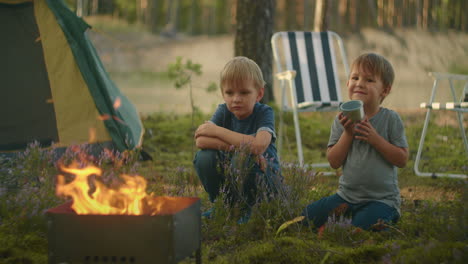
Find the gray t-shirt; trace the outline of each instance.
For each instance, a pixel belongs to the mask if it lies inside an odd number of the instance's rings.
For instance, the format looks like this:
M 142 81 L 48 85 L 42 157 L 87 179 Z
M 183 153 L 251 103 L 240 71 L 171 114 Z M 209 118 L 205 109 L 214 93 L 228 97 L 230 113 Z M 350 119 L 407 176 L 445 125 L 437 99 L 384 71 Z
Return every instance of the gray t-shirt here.
M 358 203 L 370 201 L 380 201 L 396 209 L 400 212 L 400 206 L 401 202 L 398 184 L 397 167 L 388 162 L 376 149 L 366 142 L 361 140 L 353 139 L 352 145 L 343 164 L 343 174 L 340 178 L 339 183 L 338 195 L 350 203 Z M 408 147 L 403 123 L 399 115 L 395 112 L 386 108 L 380 108 L 380 111 L 370 119 L 370 122 L 379 135 L 392 144 L 399 147 Z M 332 146 L 337 143 L 344 130 L 337 117 L 332 126 L 328 147 Z

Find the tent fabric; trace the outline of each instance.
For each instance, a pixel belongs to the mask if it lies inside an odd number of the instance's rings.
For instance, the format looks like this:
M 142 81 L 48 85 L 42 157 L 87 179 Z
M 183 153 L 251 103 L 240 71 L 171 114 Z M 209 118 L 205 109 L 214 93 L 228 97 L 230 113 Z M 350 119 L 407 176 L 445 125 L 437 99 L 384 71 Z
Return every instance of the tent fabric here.
M 117 148 L 122 149 L 133 148 L 142 144 L 143 128 L 137 112 L 133 105 L 129 101 L 118 89 L 108 76 L 92 44 L 85 34 L 85 30 L 90 26 L 68 9 L 62 1 L 51 0 L 47 0 L 48 5 L 55 15 L 57 20 L 66 36 L 79 67 L 93 97 L 97 107 L 101 115 L 111 117 L 104 121 L 104 122 Z M 114 104 L 117 100 L 121 101 L 121 106 L 115 109 Z
M 60 147 L 67 146 L 71 144 L 92 141 L 102 142 L 111 140 L 111 137 L 107 131 L 102 121 L 98 119 L 99 113 L 90 92 L 91 88 L 87 89 L 87 84 L 84 79 L 76 62 L 71 47 L 53 14 L 44 1 L 37 1 L 34 6 L 35 12 L 44 54 L 46 67 L 49 74 L 50 89 L 52 93 L 52 98 L 56 114 L 57 123 L 56 125 L 59 132 L 59 141 L 55 146 Z
M 56 126 L 54 106 L 50 103 L 51 95 L 47 71 L 45 67 L 41 41 L 36 41 L 39 34 L 34 17 L 33 4 L 22 4 L 13 6 L 7 5 L 0 5 L 0 31 L 2 35 L 2 41 L 0 41 L 0 50 L 1 54 L 0 67 L 1 81 L 0 114 L 0 150 L 14 150 L 26 147 L 26 142 L 35 140 L 44 145 L 49 145 L 53 142 L 58 142 L 58 132 Z
M 21 106 L 11 107 L 16 111 L 10 111 L 4 116 L 0 120 L 10 120 L 10 127 L 3 127 L 0 121 L 0 151 L 10 150 L 11 146 L 7 149 L 10 140 L 2 136 L 16 130 L 25 131 L 27 126 L 36 123 L 41 127 L 45 127 L 45 131 L 38 133 L 38 129 L 30 129 L 30 136 L 23 139 L 29 142 L 33 136 L 41 142 L 40 134 L 47 141 L 53 141 L 60 147 L 76 144 L 112 141 L 116 148 L 120 150 L 131 149 L 141 146 L 143 133 L 143 128 L 137 112 L 134 106 L 118 89 L 110 79 L 101 62 L 91 42 L 86 35 L 86 31 L 90 26 L 66 7 L 62 1 L 52 0 L 37 0 L 32 3 L 23 3 L 14 6 L 24 8 L 34 8 L 34 20 L 37 25 L 36 33 L 27 32 L 24 42 L 28 42 L 26 45 L 35 47 L 39 58 L 33 62 L 19 51 L 16 52 L 17 56 L 22 57 L 24 66 L 37 65 L 42 65 L 42 70 L 32 69 L 21 69 L 17 66 L 15 75 L 27 79 L 31 75 L 38 75 L 42 82 L 17 83 L 12 79 L 7 92 L 2 89 L 2 93 L 7 95 L 8 99 L 0 99 L 0 103 L 9 100 L 16 90 L 22 90 L 27 93 L 33 91 L 31 96 L 26 98 L 16 98 Z M 10 57 L 6 67 L 3 62 L 0 66 L 0 74 L 11 65 L 17 64 L 15 57 Z M 4 4 L 10 1 L 0 0 L 0 11 L 5 13 L 14 8 Z M 11 39 L 12 45 L 8 46 L 9 50 L 19 50 L 17 42 Z M 39 85 L 43 91 L 40 96 L 33 96 Z M 23 28 L 19 25 L 18 31 L 28 31 L 30 27 Z M 18 115 L 17 109 L 26 108 L 22 115 Z M 10 27 L 3 24 L 0 28 L 4 36 L 3 29 Z M 37 114 L 33 117 L 28 117 L 27 112 Z M 4 44 L 0 44 L 1 50 L 5 51 Z M 15 123 L 22 123 L 22 127 Z M 16 8 L 13 13 L 18 13 Z

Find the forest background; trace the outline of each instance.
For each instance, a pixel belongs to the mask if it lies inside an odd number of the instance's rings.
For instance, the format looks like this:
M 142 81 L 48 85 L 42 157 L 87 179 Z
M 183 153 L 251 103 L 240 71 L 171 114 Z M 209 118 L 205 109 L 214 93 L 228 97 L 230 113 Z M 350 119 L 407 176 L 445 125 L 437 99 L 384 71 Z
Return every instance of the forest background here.
M 116 83 L 135 104 L 141 113 L 160 111 L 183 113 L 189 111 L 187 91 L 175 89 L 167 77 L 167 67 L 179 57 L 201 64 L 203 75 L 193 77 L 195 105 L 204 112 L 210 112 L 222 100 L 218 92 L 208 93 L 204 88 L 217 83 L 220 69 L 228 59 L 235 55 L 243 55 L 253 58 L 261 67 L 265 76 L 268 91 L 264 102 L 274 101 L 280 93 L 278 83 L 272 78 L 274 71 L 269 40 L 275 31 L 312 30 L 320 29 L 335 31 L 344 39 L 348 62 L 364 51 L 377 52 L 387 57 L 392 63 L 396 71 L 395 90 L 385 102 L 384 106 L 406 110 L 418 108 L 420 102 L 428 101 L 433 80 L 427 75 L 429 71 L 467 73 L 468 63 L 465 58 L 468 53 L 468 13 L 468 2 L 460 0 L 260 0 L 253 1 L 235 0 L 66 0 L 93 28 L 90 34 L 107 69 Z M 447 88 L 438 93 L 438 101 L 450 100 Z M 270 21 L 265 25 L 258 25 L 260 19 Z M 342 96 L 347 100 L 343 79 Z

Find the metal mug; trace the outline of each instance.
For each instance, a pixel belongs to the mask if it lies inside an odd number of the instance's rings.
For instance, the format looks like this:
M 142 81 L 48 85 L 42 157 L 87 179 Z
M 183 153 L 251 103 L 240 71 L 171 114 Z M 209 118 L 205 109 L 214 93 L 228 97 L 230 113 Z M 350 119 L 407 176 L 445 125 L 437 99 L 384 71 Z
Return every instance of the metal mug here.
M 344 113 L 342 114 L 348 117 L 348 118 L 354 122 L 358 122 L 364 119 L 363 101 L 359 100 L 352 100 L 344 103 L 340 105 L 340 110 Z

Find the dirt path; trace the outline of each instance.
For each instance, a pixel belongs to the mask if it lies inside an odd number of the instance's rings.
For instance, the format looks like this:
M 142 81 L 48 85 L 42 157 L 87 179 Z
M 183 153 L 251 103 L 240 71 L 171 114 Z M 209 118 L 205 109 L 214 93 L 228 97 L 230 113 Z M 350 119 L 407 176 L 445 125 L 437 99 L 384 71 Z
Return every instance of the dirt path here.
M 228 59 L 233 56 L 234 36 L 223 36 L 209 37 L 205 36 L 189 37 L 181 36 L 175 39 L 168 39 L 146 33 L 122 33 L 111 35 L 91 31 L 90 35 L 108 71 L 113 72 L 114 80 L 122 91 L 133 101 L 141 113 L 160 111 L 181 113 L 190 111 L 187 89 L 176 90 L 170 82 L 162 80 L 132 80 L 126 77 L 119 77 L 118 72 L 162 72 L 167 69 L 167 65 L 174 62 L 178 56 L 202 64 L 203 76 L 194 78 L 195 103 L 202 111 L 209 112 L 222 100 L 219 93 L 208 93 L 203 89 L 211 82 L 217 82 L 220 70 Z M 455 32 L 441 33 L 433 33 L 411 30 L 399 30 L 391 33 L 369 29 L 363 31 L 358 35 L 350 35 L 344 36 L 345 46 L 350 61 L 362 52 L 367 51 L 377 52 L 387 57 L 395 67 L 396 77 L 392 92 L 384 102 L 384 106 L 404 110 L 409 110 L 418 108 L 420 102 L 428 101 L 433 81 L 428 75 L 429 71 L 447 72 L 457 68 L 468 72 L 468 34 Z M 450 94 L 447 83 L 437 96 L 438 101 L 443 101 L 449 99 Z M 342 84 L 342 96 L 347 100 L 347 94 Z M 275 95 L 279 98 L 279 92 L 275 84 Z

